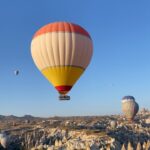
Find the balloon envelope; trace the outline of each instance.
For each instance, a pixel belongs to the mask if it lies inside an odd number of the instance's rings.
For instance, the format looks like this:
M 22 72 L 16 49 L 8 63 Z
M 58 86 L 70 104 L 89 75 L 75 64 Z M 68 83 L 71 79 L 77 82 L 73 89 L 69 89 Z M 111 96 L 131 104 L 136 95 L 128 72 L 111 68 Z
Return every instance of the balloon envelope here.
M 116 128 L 117 124 L 117 122 L 113 120 L 110 122 L 111 129 L 112 127 L 113 129 Z
M 0 143 L 4 149 L 5 147 L 6 149 L 8 142 L 8 138 L 5 133 L 1 133 L 0 136 Z
M 1 138 L 0 142 L 3 148 L 6 148 L 7 146 L 8 141 L 7 137 L 2 137 L 4 138 Z
M 136 102 L 134 97 L 132 96 L 126 96 L 122 98 L 122 110 L 126 118 L 131 121 L 132 120 L 133 120 L 139 109 L 139 106 Z
M 32 57 L 37 67 L 41 72 L 48 80 L 57 90 L 60 94 L 67 94 L 75 83 L 83 73 L 87 67 L 90 62 L 92 55 L 93 51 L 92 42 L 91 38 L 87 31 L 80 26 L 72 23 L 66 22 L 54 22 L 56 23 L 51 23 L 44 26 L 37 31 L 34 36 L 31 43 L 31 51 Z

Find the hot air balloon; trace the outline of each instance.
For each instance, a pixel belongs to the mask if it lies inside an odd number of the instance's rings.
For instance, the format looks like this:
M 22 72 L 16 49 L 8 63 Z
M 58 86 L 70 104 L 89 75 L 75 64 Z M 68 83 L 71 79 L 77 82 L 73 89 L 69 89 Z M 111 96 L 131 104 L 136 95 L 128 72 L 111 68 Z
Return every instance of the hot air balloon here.
M 139 109 L 139 106 L 136 102 L 134 97 L 132 96 L 126 96 L 122 98 L 122 110 L 124 114 L 127 119 L 127 120 L 132 121 L 133 121 L 133 120 Z
M 31 44 L 31 54 L 34 62 L 37 67 L 41 72 L 56 89 L 59 92 L 60 96 L 60 100 L 68 100 L 71 98 L 70 97 L 66 95 L 71 89 L 73 86 L 83 73 L 89 64 L 92 56 L 93 51 L 92 40 L 88 32 L 80 26 L 72 23 L 66 22 L 54 22 L 56 23 L 51 23 L 44 26 L 37 31 L 33 37 Z
M 4 138 L 1 138 L 0 142 L 3 148 L 7 148 L 8 142 L 8 138 L 6 137 L 2 137 Z
M 19 75 L 19 70 L 15 70 L 14 73 L 16 76 Z
M 0 144 L 1 144 L 3 148 L 7 148 L 8 142 L 9 141 L 7 136 L 5 135 L 7 134 L 1 133 L 0 136 Z
M 114 120 L 113 119 L 110 123 L 111 128 L 114 129 L 117 127 L 117 122 Z

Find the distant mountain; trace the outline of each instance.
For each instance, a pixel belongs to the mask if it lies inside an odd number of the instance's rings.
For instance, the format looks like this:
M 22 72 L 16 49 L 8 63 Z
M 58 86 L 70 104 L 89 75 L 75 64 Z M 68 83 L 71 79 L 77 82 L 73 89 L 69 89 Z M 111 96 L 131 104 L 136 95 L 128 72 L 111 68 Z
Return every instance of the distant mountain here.
M 2 115 L 0 115 L 0 120 L 13 120 L 17 119 L 17 117 L 13 115 L 6 116 Z
M 1 115 L 0 116 L 0 120 L 5 118 L 5 116 Z
M 16 116 L 12 115 L 7 116 L 1 115 L 0 116 L 0 121 L 5 120 L 10 120 L 8 121 L 13 120 L 32 120 L 43 119 L 39 117 L 35 117 L 31 115 L 25 115 L 21 117 Z
M 37 118 L 38 117 L 34 117 L 31 115 L 25 115 L 22 117 L 21 118 L 29 120 Z
M 10 116 L 5 116 L 5 119 L 12 120 L 19 118 L 13 115 L 8 115 Z

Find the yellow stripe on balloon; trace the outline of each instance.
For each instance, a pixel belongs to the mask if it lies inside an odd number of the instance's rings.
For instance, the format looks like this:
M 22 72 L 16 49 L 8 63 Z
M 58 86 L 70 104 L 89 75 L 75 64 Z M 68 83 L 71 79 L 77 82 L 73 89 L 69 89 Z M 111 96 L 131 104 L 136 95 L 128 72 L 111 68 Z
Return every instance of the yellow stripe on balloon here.
M 84 71 L 85 70 L 80 67 L 70 66 L 58 66 L 56 67 L 48 67 L 44 69 L 41 71 L 42 73 L 49 81 L 50 82 L 54 85 L 52 86 L 59 86 L 64 85 L 73 86 L 78 79 Z

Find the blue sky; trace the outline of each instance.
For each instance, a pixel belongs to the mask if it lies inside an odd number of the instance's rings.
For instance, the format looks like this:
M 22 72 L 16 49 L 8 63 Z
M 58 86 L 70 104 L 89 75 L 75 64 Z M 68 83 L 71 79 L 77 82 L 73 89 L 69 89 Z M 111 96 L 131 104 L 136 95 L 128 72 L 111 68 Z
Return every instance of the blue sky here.
M 75 115 L 92 115 L 115 114 L 121 113 L 121 98 L 125 95 L 133 95 L 141 107 L 150 108 L 150 8 L 150 1 L 133 0 L 133 1 L 128 0 L 124 1 L 116 0 L 71 0 L 30 0 L 26 1 L 20 0 L 3 0 L 0 4 L 0 78 L 0 114 L 4 115 L 8 115 L 12 114 L 20 116 L 26 114 L 30 114 L 36 116 L 51 116 L 60 115 L 64 116 Z M 65 102 L 58 101 L 58 94 L 49 82 L 41 74 L 33 63 L 30 52 L 30 45 L 33 34 L 42 26 L 48 23 L 56 21 L 66 21 L 73 22 L 82 26 L 89 32 L 93 40 L 94 48 L 94 54 L 90 65 L 69 94 L 72 100 Z M 16 68 L 20 70 L 20 76 L 14 76 L 13 72 Z

